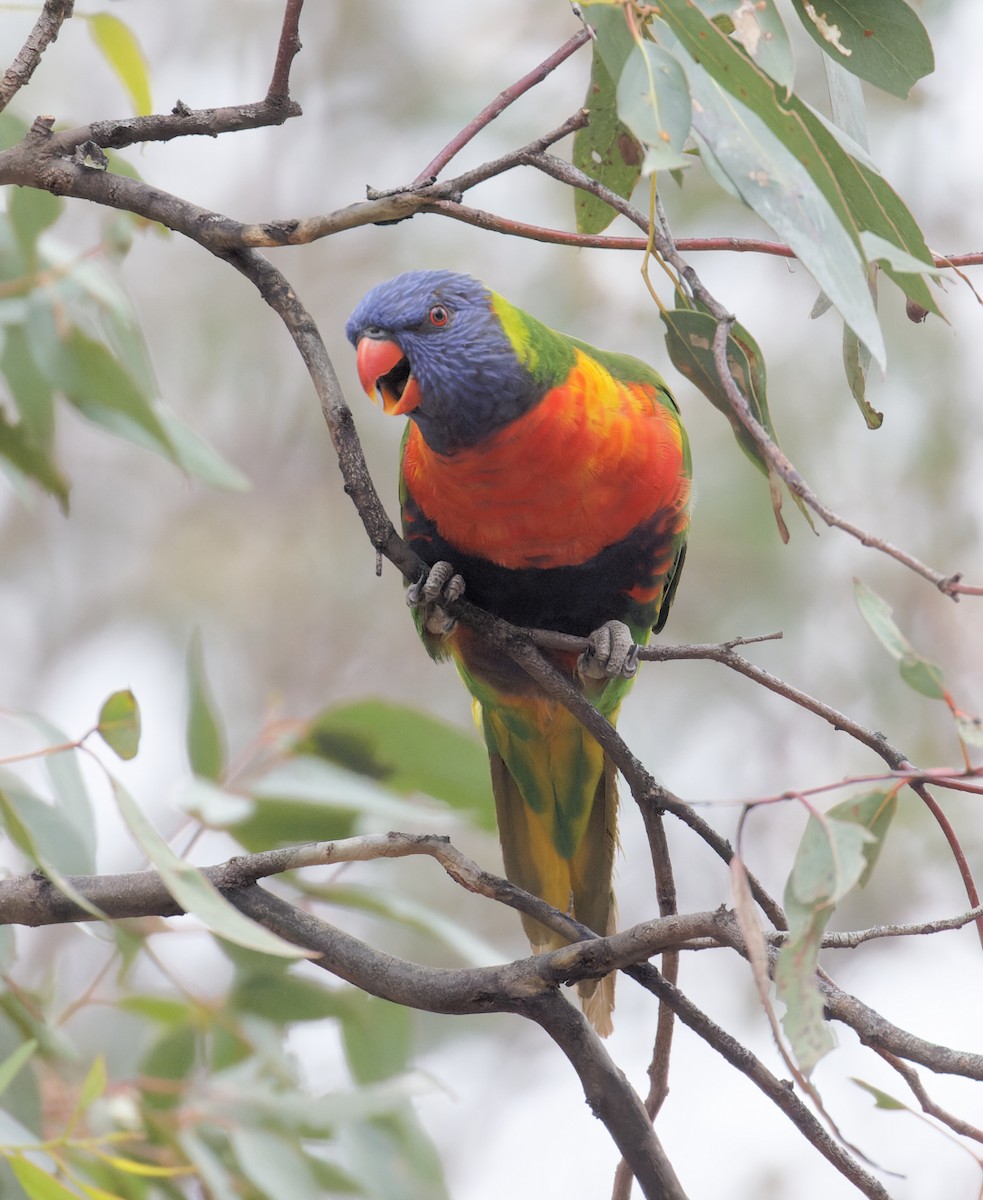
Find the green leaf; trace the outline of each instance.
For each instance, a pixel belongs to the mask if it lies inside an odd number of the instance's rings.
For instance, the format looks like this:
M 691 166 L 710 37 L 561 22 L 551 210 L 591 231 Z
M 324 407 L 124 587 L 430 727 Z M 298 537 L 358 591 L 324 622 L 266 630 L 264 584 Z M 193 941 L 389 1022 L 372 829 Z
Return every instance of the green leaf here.
M 742 45 L 750 58 L 777 83 L 789 91 L 794 84 L 795 61 L 787 30 L 773 0 L 758 0 L 753 4 L 735 4 L 735 0 L 700 0 L 700 10 L 720 27 L 722 21 L 729 22 L 728 34 Z
M 36 1039 L 29 1039 L 16 1048 L 9 1056 L 0 1063 L 0 1095 L 6 1090 L 22 1068 L 33 1055 L 39 1044 Z
M 865 883 L 872 871 L 896 806 L 896 797 L 880 790 L 839 804 L 822 818 L 812 815 L 808 820 L 785 890 L 785 907 L 789 922 L 789 934 L 780 951 L 775 970 L 776 992 L 787 1008 L 782 1025 L 804 1074 L 809 1074 L 821 1058 L 835 1045 L 823 1012 L 823 1000 L 815 979 L 822 937 L 836 904 L 855 886 Z
M 858 78 L 848 73 L 833 59 L 826 56 L 823 61 L 830 101 L 830 112 L 834 125 L 865 151 L 869 150 L 868 124 L 865 99 L 862 86 Z
M 919 18 L 904 0 L 823 0 L 814 4 L 801 0 L 793 0 L 793 7 L 812 38 L 827 54 L 852 73 L 894 95 L 905 98 L 918 80 L 934 70 L 934 55 L 929 37 Z
M 966 745 L 983 746 L 983 718 L 975 715 L 963 712 L 956 712 L 955 717 L 957 735 Z
M 165 432 L 174 460 L 185 472 L 216 489 L 232 492 L 245 492 L 251 490 L 251 483 L 246 475 L 220 455 L 200 434 L 185 423 L 165 403 L 157 402 L 154 406 L 154 412 Z M 159 449 L 151 444 L 150 449 Z
M 483 828 L 495 829 L 494 805 L 491 793 L 486 750 L 478 736 L 414 709 L 377 700 L 368 700 L 324 711 L 311 722 L 296 746 L 297 752 L 314 755 L 384 784 L 394 792 L 404 795 L 423 793 L 471 815 Z
M 84 1112 L 93 1102 L 105 1093 L 107 1085 L 107 1077 L 105 1061 L 101 1054 L 94 1061 L 82 1086 L 76 1107 L 76 1114 Z
M 871 630 L 886 649 L 898 662 L 901 676 L 913 689 L 930 698 L 945 700 L 946 694 L 943 673 L 937 665 L 922 657 L 902 633 L 893 619 L 891 607 L 879 596 L 860 581 L 855 579 L 854 588 L 856 601 L 861 614 Z
M 135 840 L 159 872 L 168 891 L 185 911 L 193 914 L 206 925 L 213 934 L 262 953 L 289 958 L 305 957 L 305 952 L 268 931 L 239 912 L 197 868 L 179 857 L 161 837 L 127 790 L 114 778 L 112 782 L 118 806 L 125 822 Z
M 37 731 L 46 747 L 67 746 L 72 747 L 57 753 L 45 752 L 42 760 L 54 792 L 54 819 L 62 831 L 68 826 L 77 840 L 78 856 L 71 867 L 66 864 L 66 869 L 79 874 L 91 873 L 95 870 L 96 824 L 92 802 L 79 766 L 79 756 L 69 735 L 42 716 L 32 713 L 19 713 L 20 719 Z
M 229 821 L 225 827 L 247 851 L 254 852 L 292 844 L 345 838 L 355 834 L 357 809 L 354 805 L 335 810 L 310 799 L 294 799 L 284 796 L 264 797 L 253 797 L 249 815 Z
M 319 1193 L 311 1162 L 304 1153 L 298 1139 L 280 1136 L 259 1126 L 241 1127 L 237 1124 L 230 1129 L 229 1136 L 230 1149 L 242 1173 L 257 1189 L 249 1194 L 267 1197 L 290 1198 L 313 1197 Z
M 23 1189 L 28 1200 L 78 1200 L 77 1194 L 30 1160 L 19 1155 L 14 1155 L 7 1160 L 14 1175 Z
M 911 1111 L 909 1107 L 886 1092 L 870 1084 L 855 1077 L 851 1077 L 852 1082 L 873 1096 L 876 1107 L 884 1110 Z
M 152 110 L 148 64 L 138 41 L 128 26 L 117 17 L 104 13 L 97 13 L 88 17 L 89 29 L 94 41 L 128 93 L 136 115 L 148 115 Z
M 23 476 L 33 480 L 45 491 L 56 498 L 63 513 L 67 514 L 68 508 L 69 484 L 45 449 L 35 442 L 29 430 L 23 422 L 15 424 L 9 422 L 1 406 L 0 408 L 0 456 L 13 468 Z
M 844 368 L 848 384 L 868 427 L 873 430 L 879 428 L 883 422 L 883 413 L 875 409 L 867 399 L 866 387 L 870 361 L 870 353 L 850 327 L 844 323 L 842 347 Z
M 866 261 L 848 213 L 838 213 L 811 170 L 759 115 L 723 87 L 695 62 L 686 63 L 694 100 L 693 130 L 699 146 L 708 148 L 741 197 L 793 250 L 850 326 L 883 367 L 885 360 L 883 337 L 869 289 Z
M 498 960 L 500 953 L 495 947 L 473 932 L 466 924 L 424 904 L 405 894 L 382 890 L 375 887 L 329 885 L 305 887 L 305 893 L 331 904 L 356 909 L 399 923 L 440 941 L 470 965 L 483 966 Z
M 942 268 L 935 267 L 934 260 L 922 261 L 881 236 L 866 230 L 861 232 L 861 243 L 870 261 L 878 261 L 891 268 L 899 274 L 908 274 L 942 276 Z
M 617 86 L 617 114 L 646 150 L 642 170 L 646 174 L 665 169 L 676 169 L 689 164 L 682 151 L 690 131 L 692 116 L 690 96 L 686 75 L 676 58 L 666 50 L 651 42 L 644 41 L 636 44 L 625 65 Z
M 174 1026 L 185 1023 L 189 1020 L 189 1004 L 185 1001 L 163 996 L 138 994 L 120 997 L 116 1003 L 122 1010 L 165 1025 Z
M 0 821 L 11 840 L 26 857 L 47 871 L 56 873 L 87 874 L 94 870 L 90 839 L 81 835 L 73 822 L 66 819 L 65 813 L 30 791 L 20 778 L 0 768 Z
M 7 327 L 0 362 L 0 371 L 6 380 L 26 433 L 36 445 L 50 451 L 54 432 L 54 390 L 33 357 L 24 326 L 18 322 Z
M 375 1120 L 357 1125 L 349 1124 L 341 1131 L 341 1142 L 346 1163 L 351 1163 L 353 1173 L 367 1189 L 370 1195 L 392 1200 L 450 1200 L 440 1158 L 430 1138 L 413 1110 L 405 1106 Z
M 150 1080 L 163 1080 L 178 1084 L 189 1076 L 197 1060 L 197 1043 L 195 1030 L 190 1025 L 183 1025 L 165 1031 L 150 1048 L 141 1065 L 141 1075 Z M 145 1104 L 152 1109 L 172 1109 L 181 1103 L 181 1089 L 175 1088 L 146 1088 L 143 1094 Z
M 135 757 L 138 751 L 141 732 L 141 722 L 139 708 L 135 697 L 131 690 L 125 689 L 111 694 L 103 704 L 98 717 L 97 731 L 105 743 L 121 760 L 129 760 Z
M 614 81 L 596 44 L 593 50 L 592 73 L 585 104 L 589 114 L 589 125 L 577 130 L 574 136 L 572 163 L 595 180 L 624 198 L 629 198 L 641 174 L 642 149 L 628 128 L 618 117 Z M 580 189 L 574 189 L 574 203 L 578 233 L 597 234 L 603 231 L 617 215 L 612 207 L 597 197 Z
M 354 1079 L 361 1084 L 380 1082 L 408 1069 L 412 1045 L 412 1021 L 409 1009 L 358 990 L 352 990 L 347 995 L 347 1011 L 342 1022 L 342 1037 L 348 1063 Z
M 88 419 L 130 440 L 135 440 L 142 433 L 144 442 L 173 460 L 176 453 L 149 397 L 109 349 L 77 328 L 73 328 L 63 337 L 59 336 L 51 310 L 37 305 L 31 315 L 32 352 L 50 381 Z
M 842 821 L 853 822 L 867 831 L 870 837 L 863 846 L 862 851 L 865 862 L 864 868 L 857 882 L 857 886 L 866 886 L 879 858 L 889 828 L 896 814 L 898 805 L 897 789 L 876 789 L 839 803 L 830 809 L 827 816 Z
M 38 263 L 37 242 L 41 234 L 57 220 L 64 208 L 64 200 L 45 191 L 27 187 L 15 187 L 8 189 L 7 212 L 20 247 L 27 270 L 34 271 Z
M 874 167 L 857 156 L 858 147 L 844 148 L 843 135 L 835 132 L 807 104 L 777 85 L 738 45 L 687 0 L 667 0 L 660 4 L 660 14 L 685 49 L 716 82 L 743 105 L 747 105 L 810 174 L 834 212 L 837 220 L 860 248 L 860 230 L 869 230 L 925 262 L 932 258 L 912 215 Z M 923 277 L 912 275 L 901 275 L 888 268 L 887 273 L 909 297 L 933 313 L 939 311 Z M 863 329 L 855 330 L 863 338 Z
M 594 31 L 593 47 L 602 60 L 612 80 L 619 79 L 628 58 L 635 46 L 635 39 L 629 27 L 622 7 L 607 0 L 598 2 L 581 4 L 585 19 Z
M 348 1011 L 346 1003 L 339 998 L 337 989 L 332 990 L 310 980 L 282 972 L 253 972 L 240 978 L 227 997 L 226 1008 L 231 1011 L 257 1016 L 281 1026 L 342 1016 Z
M 196 630 L 192 636 L 187 655 L 188 698 L 188 712 L 186 728 L 186 744 L 189 761 L 195 775 L 214 781 L 219 780 L 225 772 L 226 752 L 225 735 L 218 718 L 206 673 L 200 631 Z
M 823 819 L 811 815 L 799 846 L 785 894 L 798 915 L 811 921 L 814 911 L 832 907 L 858 883 L 867 866 L 864 850 L 873 839 L 869 831 L 855 821 L 836 818 L 827 814 Z M 794 924 L 790 918 L 790 931 Z
M 210 829 L 226 829 L 252 817 L 256 811 L 256 806 L 252 798 L 222 788 L 201 777 L 196 776 L 179 783 L 174 798 L 177 805 Z
M 717 373 L 712 349 L 718 323 L 708 313 L 690 309 L 674 309 L 661 313 L 667 329 L 667 349 L 674 366 L 710 400 L 712 404 L 728 418 L 738 443 L 747 457 L 768 478 L 774 515 L 783 541 L 788 541 L 788 531 L 781 513 L 781 485 L 754 440 L 733 411 Z M 761 350 L 746 329 L 735 322 L 730 331 L 727 343 L 728 365 L 755 418 L 765 429 L 776 446 L 778 441 L 768 407 L 766 369 Z M 808 521 L 808 514 L 798 497 L 793 497 Z

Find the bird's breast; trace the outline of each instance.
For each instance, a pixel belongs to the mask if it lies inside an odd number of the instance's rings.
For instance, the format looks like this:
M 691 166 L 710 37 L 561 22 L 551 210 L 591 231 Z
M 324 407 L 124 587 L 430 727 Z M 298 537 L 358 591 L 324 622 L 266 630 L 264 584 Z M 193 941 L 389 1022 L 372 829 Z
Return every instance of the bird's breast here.
M 547 568 L 585 563 L 659 513 L 681 513 L 689 499 L 689 484 L 681 428 L 675 412 L 659 398 L 652 384 L 619 382 L 594 360 L 577 351 L 577 361 L 564 383 L 548 391 L 537 406 L 477 445 L 448 456 L 433 453 L 415 425 L 411 427 L 403 457 L 404 482 L 415 503 L 448 543 L 506 568 Z

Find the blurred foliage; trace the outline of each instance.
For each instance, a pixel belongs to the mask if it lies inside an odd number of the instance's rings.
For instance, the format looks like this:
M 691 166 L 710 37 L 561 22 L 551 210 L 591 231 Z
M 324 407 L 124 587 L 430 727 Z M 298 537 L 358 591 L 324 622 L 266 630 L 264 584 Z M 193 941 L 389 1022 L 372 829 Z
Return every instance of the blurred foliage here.
M 413 707 L 376 699 L 336 704 L 299 724 L 269 720 L 243 755 L 231 756 L 226 717 L 207 678 L 204 637 L 196 633 L 185 655 L 187 776 L 170 806 L 166 839 L 123 783 L 103 770 L 122 825 L 211 939 L 187 950 L 196 987 L 166 962 L 175 938 L 195 942 L 188 925 L 133 921 L 91 926 L 90 981 L 66 1002 L 50 972 L 19 964 L 10 930 L 0 931 L 0 1194 L 25 1194 L 33 1200 L 174 1200 L 203 1192 L 217 1200 L 363 1195 L 391 1200 L 438 1200 L 447 1194 L 442 1168 L 415 1104 L 436 1086 L 414 1070 L 417 1027 L 407 1011 L 333 981 L 237 914 L 173 845 L 213 837 L 228 853 L 443 822 L 467 834 L 494 825 L 485 758 L 477 738 Z M 865 395 L 867 362 L 886 357 L 871 281 L 881 270 L 911 302 L 937 313 L 926 241 L 906 205 L 860 146 L 796 94 L 792 42 L 775 1 L 665 0 L 657 10 L 598 3 L 582 6 L 597 32 L 586 103 L 593 120 L 574 140 L 573 161 L 621 196 L 630 197 L 642 176 L 663 170 L 682 180 L 702 165 L 725 204 L 737 199 L 788 241 L 842 317 L 848 381 L 871 427 L 881 423 Z M 68 410 L 217 489 L 243 490 L 248 482 L 161 400 L 140 320 L 119 280 L 134 237 L 161 231 L 124 212 L 105 215 L 98 240 L 81 250 L 65 229 L 67 202 L 47 194 L 11 188 L 0 218 L 0 465 L 28 505 L 41 489 L 67 513 L 72 490 L 58 438 Z M 141 714 L 131 690 L 120 686 L 104 703 L 89 733 L 75 738 L 33 713 L 19 716 L 38 750 L 30 764 L 0 767 L 0 821 L 9 841 L 9 870 L 40 870 L 71 895 L 68 875 L 94 872 L 106 812 L 86 769 L 93 732 L 124 762 L 140 748 Z M 785 892 L 795 923 L 779 981 L 792 1046 L 807 1069 L 828 1046 L 812 982 L 819 939 L 839 902 L 870 878 L 894 812 L 894 795 L 872 790 L 809 819 Z M 921 21 L 903 0 L 805 5 L 791 7 L 826 63 L 902 98 L 933 67 L 932 50 Z M 294 899 L 325 904 L 372 931 L 411 930 L 460 963 L 486 962 L 494 950 L 460 919 L 398 887 L 369 887 L 330 875 L 283 881 Z M 879 597 L 860 589 L 861 613 L 917 694 L 948 702 L 963 749 L 981 743 L 979 719 L 956 708 L 937 666 L 915 650 Z M 672 362 L 721 410 L 728 411 L 711 367 L 712 319 L 679 297 L 663 315 Z M 138 114 L 150 111 L 150 77 L 138 40 L 120 19 L 103 13 L 84 16 L 93 39 Z M 735 324 L 727 352 L 757 418 L 773 433 L 762 350 L 747 329 Z M 295 1027 L 320 1023 L 320 1037 L 336 1042 L 350 1085 L 319 1087 L 289 1043 Z M 583 192 L 573 198 L 578 229 L 597 234 L 615 217 L 612 208 Z M 0 116 L 0 147 L 18 142 L 27 126 L 9 113 Z M 862 92 L 849 92 L 853 129 L 866 128 Z M 740 449 L 767 475 L 758 448 L 735 426 Z M 136 174 L 132 166 L 112 157 L 110 170 Z M 862 1083 L 886 1107 L 887 1093 Z

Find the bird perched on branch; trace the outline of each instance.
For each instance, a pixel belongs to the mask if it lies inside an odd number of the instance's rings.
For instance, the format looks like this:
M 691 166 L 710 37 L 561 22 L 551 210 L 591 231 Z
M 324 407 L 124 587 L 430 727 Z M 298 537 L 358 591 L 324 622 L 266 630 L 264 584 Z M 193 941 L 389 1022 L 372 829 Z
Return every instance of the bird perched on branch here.
M 433 658 L 452 657 L 477 704 L 488 751 L 506 874 L 514 882 L 603 935 L 614 931 L 613 861 L 617 838 L 616 771 L 598 743 L 561 703 L 546 696 L 526 673 L 444 610 L 466 587 L 469 600 L 517 625 L 591 638 L 585 654 L 551 651 L 546 654 L 613 724 L 635 671 L 637 646 L 665 624 L 685 555 L 691 480 L 690 453 L 676 404 L 661 376 L 636 358 L 603 351 L 550 329 L 470 277 L 445 271 L 413 271 L 376 286 L 364 297 L 347 323 L 362 385 L 391 414 L 410 417 L 402 447 L 400 490 L 404 537 L 431 570 L 408 594 L 422 639 Z M 600 1033 L 610 1032 L 615 976 L 579 983 L 586 1014 Z M 525 930 L 536 952 L 564 945 L 563 938 L 523 915 Z

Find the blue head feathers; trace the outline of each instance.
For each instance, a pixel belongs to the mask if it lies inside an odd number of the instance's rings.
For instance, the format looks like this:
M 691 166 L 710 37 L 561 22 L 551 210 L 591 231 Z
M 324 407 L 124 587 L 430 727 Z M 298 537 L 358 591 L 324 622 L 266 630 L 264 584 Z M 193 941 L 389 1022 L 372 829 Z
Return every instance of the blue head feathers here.
M 544 391 L 518 359 L 494 309 L 491 292 L 476 279 L 447 271 L 411 271 L 378 285 L 361 300 L 345 327 L 348 338 L 357 348 L 364 339 L 390 352 L 383 365 L 391 369 L 380 379 L 361 379 L 368 391 L 384 384 L 388 410 L 408 413 L 432 449 L 445 455 L 475 444 L 524 413 L 540 399 Z

